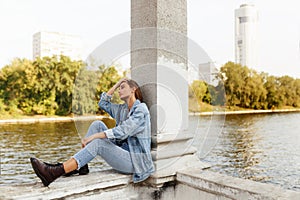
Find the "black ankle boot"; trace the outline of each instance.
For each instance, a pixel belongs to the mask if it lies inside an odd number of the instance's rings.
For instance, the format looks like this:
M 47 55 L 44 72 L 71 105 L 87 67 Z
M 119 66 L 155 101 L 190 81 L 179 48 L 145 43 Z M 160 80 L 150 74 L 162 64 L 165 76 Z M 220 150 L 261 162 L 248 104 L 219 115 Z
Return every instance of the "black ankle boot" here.
M 78 174 L 79 172 L 77 169 L 68 173 L 63 174 L 63 175 L 61 176 L 68 177 L 74 174 Z M 58 166 L 63 164 L 61 163 L 59 163 L 59 162 L 55 164 L 44 162 L 44 164 L 46 164 L 48 166 Z
M 80 172 L 76 169 L 77 170 L 74 170 L 68 173 L 66 173 L 62 176 L 68 177 L 72 175 L 77 174 Z
M 51 183 L 56 179 L 64 174 L 65 174 L 63 164 L 56 164 L 51 166 L 39 161 L 38 159 L 34 158 L 30 158 L 31 164 L 37 176 L 41 179 L 44 186 L 48 186 Z
M 68 173 L 64 174 L 63 176 L 69 177 L 70 176 L 76 174 L 83 175 L 87 175 L 89 172 L 88 164 L 85 165 L 78 170 L 77 169 Z
M 42 162 L 45 164 L 49 166 L 60 166 L 62 163 L 57 162 L 56 164 L 49 163 L 45 162 Z
M 63 174 L 63 176 L 68 177 L 75 174 L 83 175 L 87 175 L 89 172 L 88 164 L 85 165 L 78 170 L 77 169 L 68 173 Z M 62 164 L 62 163 L 51 164 L 52 163 L 42 162 L 45 164 L 49 166 L 58 166 Z
M 79 175 L 87 175 L 89 172 L 88 164 L 85 165 L 79 169 Z

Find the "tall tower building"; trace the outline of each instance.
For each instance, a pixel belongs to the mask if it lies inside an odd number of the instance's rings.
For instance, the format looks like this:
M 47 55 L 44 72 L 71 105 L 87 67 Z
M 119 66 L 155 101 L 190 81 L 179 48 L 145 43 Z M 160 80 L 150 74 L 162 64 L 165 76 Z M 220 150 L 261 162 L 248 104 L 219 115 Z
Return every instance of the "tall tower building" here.
M 39 32 L 34 34 L 33 37 L 33 59 L 37 59 L 35 58 L 40 57 L 48 56 L 50 57 L 54 55 L 63 55 L 68 56 L 72 59 L 77 60 L 82 59 L 82 50 L 83 44 L 82 39 L 78 36 L 55 32 L 48 32 L 42 31 L 44 32 Z
M 258 48 L 258 11 L 253 4 L 242 4 L 239 8 L 235 10 L 235 62 L 241 64 L 242 66 L 246 66 L 252 68 L 257 66 Z

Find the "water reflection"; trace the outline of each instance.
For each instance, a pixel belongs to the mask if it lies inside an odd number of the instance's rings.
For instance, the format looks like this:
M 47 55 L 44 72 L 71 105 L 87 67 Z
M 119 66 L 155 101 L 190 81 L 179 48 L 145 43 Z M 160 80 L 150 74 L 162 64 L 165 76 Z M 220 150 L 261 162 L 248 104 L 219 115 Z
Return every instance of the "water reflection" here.
M 71 123 L 48 123 L 1 125 L 0 135 L 1 133 L 1 177 L 0 184 L 24 183 L 33 181 L 36 177 L 31 167 L 29 160 L 30 157 L 36 157 L 44 161 L 55 163 L 58 162 L 62 162 L 71 157 L 76 151 L 80 150 L 81 146 L 80 138 L 77 133 L 74 123 L 70 122 Z M 108 167 L 103 161 L 102 159 L 96 159 L 91 165 L 91 171 L 93 171 L 93 166 L 99 169 Z M 85 122 L 82 126 L 88 127 L 91 122 Z
M 197 154 L 202 158 L 205 154 L 204 160 L 212 164 L 211 170 L 229 175 L 278 185 L 284 188 L 296 190 L 300 191 L 300 136 L 299 132 L 300 128 L 300 113 L 283 114 L 247 115 L 236 115 L 226 116 L 225 123 L 222 117 L 202 117 L 199 121 L 197 117 L 190 117 L 190 126 L 193 130 L 198 129 L 194 144 L 200 151 L 209 152 Z M 34 156 L 40 158 L 41 160 L 56 163 L 57 161 L 61 162 L 66 160 L 81 148 L 80 138 L 77 132 L 78 126 L 83 135 L 91 122 L 86 120 L 85 122 L 76 123 L 76 128 L 74 123 L 49 123 L 0 125 L 1 169 L 1 177 L 0 184 L 31 183 L 38 180 L 30 166 L 29 158 Z M 110 167 L 99 157 L 90 164 L 91 171 L 96 171 Z
M 255 122 L 253 118 L 246 117 L 241 119 L 238 119 L 239 123 L 233 124 L 235 121 L 235 119 L 227 119 L 232 123 L 225 126 L 225 130 L 223 134 L 224 138 L 223 145 L 227 147 L 222 152 L 218 152 L 218 154 L 222 153 L 224 157 L 227 158 L 228 165 L 221 165 L 220 167 L 226 170 L 231 169 L 236 169 L 234 170 L 230 170 L 231 175 L 248 179 L 255 180 L 265 180 L 269 177 L 258 175 L 262 172 L 259 166 L 262 153 L 263 155 L 263 151 L 260 147 L 262 138 L 254 127 Z
M 287 189 L 300 190 L 300 171 L 299 162 L 300 162 L 299 134 L 300 126 L 298 122 L 300 114 L 289 113 L 291 114 L 245 115 L 235 115 L 227 116 L 223 131 L 219 138 L 219 141 L 215 147 L 204 160 L 213 164 L 211 170 L 223 173 L 229 175 L 267 183 L 277 184 Z

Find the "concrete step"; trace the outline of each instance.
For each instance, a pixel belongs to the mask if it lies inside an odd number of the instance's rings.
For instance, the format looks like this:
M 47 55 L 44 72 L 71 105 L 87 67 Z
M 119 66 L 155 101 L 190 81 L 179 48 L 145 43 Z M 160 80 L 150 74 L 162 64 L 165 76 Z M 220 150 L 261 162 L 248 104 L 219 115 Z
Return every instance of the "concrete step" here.
M 80 176 L 62 177 L 58 179 L 49 185 L 49 187 L 44 187 L 38 177 L 37 182 L 32 184 L 9 186 L 1 186 L 0 191 L 0 199 L 55 199 L 60 198 L 71 199 L 75 199 L 89 197 L 88 199 L 92 199 L 94 197 L 98 199 L 102 196 L 108 197 L 106 199 L 124 199 L 124 195 L 120 191 L 128 185 L 131 181 L 131 175 L 124 175 L 116 172 L 112 170 L 104 170 L 106 171 L 94 172 L 84 176 Z M 129 198 L 126 195 L 125 198 Z

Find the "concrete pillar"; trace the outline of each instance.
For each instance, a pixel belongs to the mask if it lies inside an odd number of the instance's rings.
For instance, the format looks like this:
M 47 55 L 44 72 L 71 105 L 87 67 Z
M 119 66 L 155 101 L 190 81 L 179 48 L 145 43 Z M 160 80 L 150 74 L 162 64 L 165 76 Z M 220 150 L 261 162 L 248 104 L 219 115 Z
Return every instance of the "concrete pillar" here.
M 175 180 L 176 171 L 189 167 L 202 165 L 195 154 L 196 149 L 191 146 L 194 134 L 188 133 L 188 95 L 187 64 L 188 60 L 187 55 L 187 4 L 186 0 L 131 0 L 131 77 L 139 83 L 142 88 L 143 94 L 151 114 L 152 132 L 152 156 L 155 162 L 156 172 L 151 177 L 149 181 L 152 185 L 160 186 L 167 182 Z

